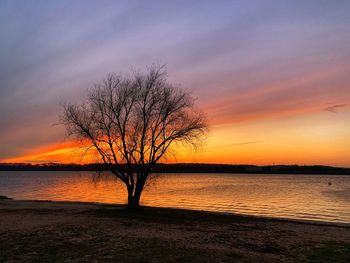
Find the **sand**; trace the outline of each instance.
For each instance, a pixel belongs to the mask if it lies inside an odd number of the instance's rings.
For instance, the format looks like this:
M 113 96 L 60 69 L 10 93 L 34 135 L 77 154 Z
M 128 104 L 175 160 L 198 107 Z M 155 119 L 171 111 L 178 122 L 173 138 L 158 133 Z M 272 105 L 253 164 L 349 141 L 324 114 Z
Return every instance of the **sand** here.
M 34 201 L 0 200 L 0 262 L 350 262 L 350 225 L 330 224 L 283 220 L 182 210 L 145 207 L 139 211 L 129 211 L 120 206 L 86 203 Z

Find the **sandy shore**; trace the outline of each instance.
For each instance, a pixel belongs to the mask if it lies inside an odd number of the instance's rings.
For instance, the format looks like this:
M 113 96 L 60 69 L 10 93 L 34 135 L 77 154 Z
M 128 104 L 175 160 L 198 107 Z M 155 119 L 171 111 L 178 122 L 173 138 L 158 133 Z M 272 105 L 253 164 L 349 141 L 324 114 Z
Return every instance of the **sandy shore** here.
M 231 215 L 171 209 L 152 208 L 148 207 L 136 212 L 128 211 L 119 206 L 84 203 L 0 200 L 0 262 L 350 262 L 350 225 L 332 225 Z

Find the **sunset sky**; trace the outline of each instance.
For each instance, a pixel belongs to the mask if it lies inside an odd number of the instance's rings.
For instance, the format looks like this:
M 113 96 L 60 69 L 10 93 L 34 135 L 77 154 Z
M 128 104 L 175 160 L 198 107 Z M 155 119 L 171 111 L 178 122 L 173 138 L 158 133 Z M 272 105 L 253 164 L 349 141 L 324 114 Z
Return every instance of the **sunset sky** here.
M 271 164 L 319 164 L 350 167 L 350 1 L 261 0 L 251 1 L 84 1 L 12 1 L 0 0 L 0 162 L 88 162 L 66 137 L 64 127 L 58 124 L 63 102 L 80 102 L 88 88 L 99 82 L 110 72 L 126 73 L 133 69 L 144 69 L 153 63 L 166 64 L 170 81 L 192 91 L 197 100 L 197 104 L 207 115 L 210 125 L 210 131 L 202 147 L 196 151 L 185 149 L 178 150 L 176 157 L 171 157 L 171 162 L 237 163 L 266 165 Z

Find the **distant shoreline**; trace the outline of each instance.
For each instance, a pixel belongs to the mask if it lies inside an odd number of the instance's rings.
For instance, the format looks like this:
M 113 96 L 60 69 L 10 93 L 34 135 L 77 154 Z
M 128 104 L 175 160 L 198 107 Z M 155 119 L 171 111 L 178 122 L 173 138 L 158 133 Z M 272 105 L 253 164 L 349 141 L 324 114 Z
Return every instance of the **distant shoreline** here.
M 219 164 L 189 163 L 178 163 L 174 164 L 158 164 L 153 171 L 155 173 L 239 173 L 262 174 L 315 174 L 338 175 L 350 175 L 350 168 L 337 167 L 317 165 L 272 165 L 262 166 L 238 164 L 240 165 Z M 0 171 L 106 171 L 105 167 L 101 164 L 60 164 L 56 163 L 38 164 L 14 163 L 0 163 Z

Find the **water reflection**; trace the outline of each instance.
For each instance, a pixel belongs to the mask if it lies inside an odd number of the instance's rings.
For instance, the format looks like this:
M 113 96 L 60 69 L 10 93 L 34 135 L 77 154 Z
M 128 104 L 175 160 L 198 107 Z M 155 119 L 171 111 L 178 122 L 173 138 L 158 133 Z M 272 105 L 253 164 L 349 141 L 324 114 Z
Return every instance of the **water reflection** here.
M 145 205 L 164 207 L 174 207 L 201 210 L 261 215 L 267 216 L 342 222 L 350 222 L 350 176 L 298 175 L 265 175 L 243 174 L 166 174 L 150 182 L 142 197 L 141 203 Z M 123 185 L 112 180 L 102 180 L 94 182 L 92 174 L 87 172 L 0 172 L 0 193 L 17 199 L 34 199 L 55 200 L 86 201 L 110 203 L 126 203 L 126 192 Z M 331 178 L 332 185 L 327 185 Z

